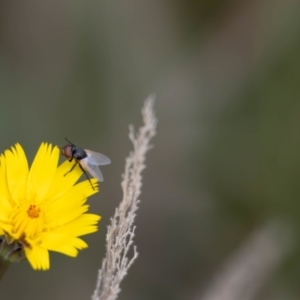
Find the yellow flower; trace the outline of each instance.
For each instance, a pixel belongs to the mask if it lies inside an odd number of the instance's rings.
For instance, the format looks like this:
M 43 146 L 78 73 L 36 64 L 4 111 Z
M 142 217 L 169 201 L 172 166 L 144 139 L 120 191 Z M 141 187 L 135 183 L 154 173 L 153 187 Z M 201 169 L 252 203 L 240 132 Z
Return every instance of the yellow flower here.
M 87 248 L 87 244 L 77 237 L 97 231 L 97 226 L 100 216 L 86 213 L 89 206 L 85 204 L 87 198 L 98 191 L 97 179 L 91 179 L 94 189 L 88 180 L 75 184 L 83 173 L 77 165 L 72 172 L 66 174 L 72 165 L 68 160 L 58 166 L 60 150 L 50 144 L 42 143 L 38 151 L 30 169 L 29 169 L 26 156 L 21 146 L 17 143 L 11 150 L 7 150 L 0 158 L 0 237 L 4 236 L 8 243 L 18 243 L 22 248 L 29 262 L 34 269 L 48 270 L 50 266 L 49 251 L 56 251 L 72 257 L 77 256 L 79 250 Z

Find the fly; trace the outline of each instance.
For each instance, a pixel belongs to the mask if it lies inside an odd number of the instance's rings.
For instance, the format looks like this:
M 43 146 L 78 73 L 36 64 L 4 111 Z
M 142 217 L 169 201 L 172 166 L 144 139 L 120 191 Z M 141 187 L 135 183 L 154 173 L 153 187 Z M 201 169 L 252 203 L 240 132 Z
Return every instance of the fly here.
M 111 163 L 111 160 L 106 156 L 100 153 L 85 149 L 78 147 L 66 138 L 65 139 L 69 143 L 62 148 L 62 154 L 67 158 L 70 163 L 75 159 L 75 164 L 71 168 L 64 176 L 71 172 L 76 167 L 77 163 L 81 169 L 84 173 L 94 189 L 90 179 L 87 173 L 88 173 L 102 183 L 104 181 L 103 176 L 99 168 L 99 166 L 107 165 Z

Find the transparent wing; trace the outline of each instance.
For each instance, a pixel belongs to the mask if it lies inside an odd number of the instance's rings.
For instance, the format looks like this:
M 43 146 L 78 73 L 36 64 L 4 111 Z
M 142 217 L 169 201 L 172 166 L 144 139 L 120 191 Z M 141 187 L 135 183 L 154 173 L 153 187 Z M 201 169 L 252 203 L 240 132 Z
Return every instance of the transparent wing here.
M 111 163 L 111 160 L 106 156 L 100 153 L 84 149 L 88 157 L 89 164 L 100 165 L 98 166 L 107 165 Z
M 81 160 L 80 159 L 80 163 L 84 170 L 86 170 L 92 177 L 96 178 L 101 182 L 105 181 L 104 180 L 103 176 L 97 164 L 91 164 L 89 160 L 90 160 L 90 158 L 86 158 Z

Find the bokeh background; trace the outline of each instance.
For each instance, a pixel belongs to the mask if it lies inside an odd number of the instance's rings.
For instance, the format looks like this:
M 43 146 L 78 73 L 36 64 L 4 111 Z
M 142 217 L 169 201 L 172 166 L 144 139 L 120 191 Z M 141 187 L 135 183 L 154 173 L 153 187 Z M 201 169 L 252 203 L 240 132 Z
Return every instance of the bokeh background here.
M 97 272 L 104 256 L 106 226 L 121 198 L 120 183 L 126 157 L 132 147 L 127 137 L 129 124 L 140 125 L 143 101 L 153 92 L 157 95 L 155 107 L 159 121 L 157 137 L 153 141 L 155 147 L 148 155 L 140 207 L 136 221 L 137 227 L 135 241 L 140 254 L 123 283 L 119 299 L 165 299 L 205 299 L 207 290 L 213 289 L 215 279 L 239 249 L 249 242 L 249 237 L 273 220 L 281 229 L 273 235 L 274 250 L 286 244 L 266 277 L 256 279 L 261 286 L 249 296 L 249 288 L 242 291 L 239 299 L 300 299 L 300 250 L 299 246 L 300 218 L 300 84 L 300 2 L 295 0 L 226 1 L 216 0 L 181 1 L 159 0 L 104 0 L 100 1 L 60 0 L 3 0 L 0 5 L 0 152 L 17 142 L 22 143 L 31 160 L 42 140 L 63 146 L 65 136 L 78 145 L 107 154 L 112 160 L 112 164 L 102 169 L 105 179 L 99 194 L 90 199 L 91 209 L 103 216 L 99 232 L 85 238 L 90 246 L 75 259 L 51 253 L 51 270 L 47 272 L 34 272 L 27 263 L 13 264 L 0 285 L 0 299 L 44 300 L 89 299 L 95 286 Z M 262 239 L 258 252 L 271 251 Z M 228 299 L 221 293 L 213 299 Z M 282 243 L 281 236 L 292 236 Z

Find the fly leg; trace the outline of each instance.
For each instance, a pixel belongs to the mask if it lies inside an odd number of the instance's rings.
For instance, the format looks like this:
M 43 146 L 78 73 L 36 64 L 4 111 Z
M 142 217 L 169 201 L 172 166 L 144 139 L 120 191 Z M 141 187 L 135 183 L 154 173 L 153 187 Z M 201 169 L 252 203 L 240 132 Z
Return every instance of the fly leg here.
M 83 171 L 91 185 L 93 189 L 94 191 L 95 189 L 87 173 L 84 169 L 80 164 L 79 162 L 80 169 Z
M 73 170 L 76 166 L 78 163 L 78 161 L 76 161 L 76 163 L 72 166 L 70 170 L 63 175 L 65 176 L 72 171 L 73 171 Z M 80 165 L 80 164 L 79 163 L 79 165 Z

